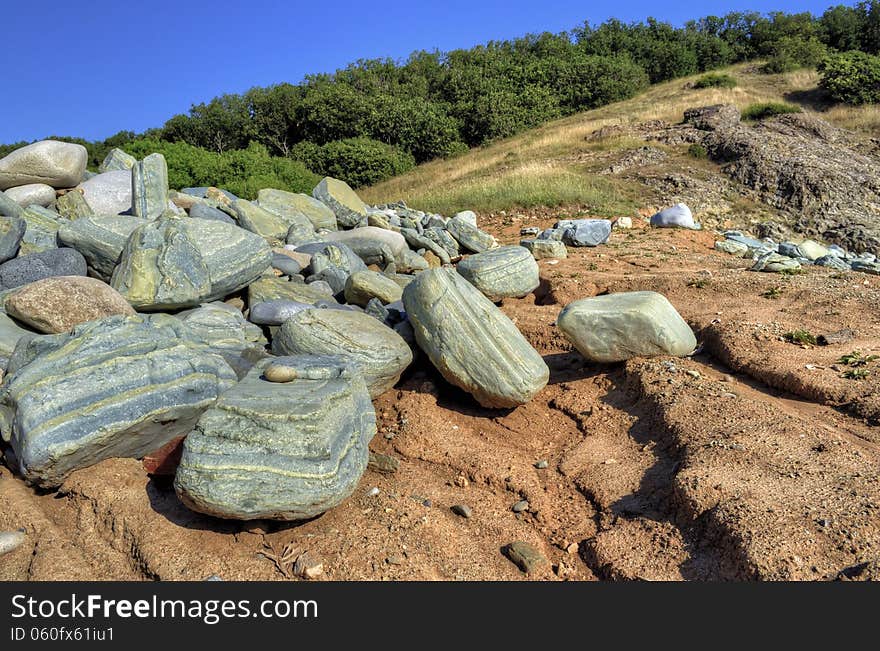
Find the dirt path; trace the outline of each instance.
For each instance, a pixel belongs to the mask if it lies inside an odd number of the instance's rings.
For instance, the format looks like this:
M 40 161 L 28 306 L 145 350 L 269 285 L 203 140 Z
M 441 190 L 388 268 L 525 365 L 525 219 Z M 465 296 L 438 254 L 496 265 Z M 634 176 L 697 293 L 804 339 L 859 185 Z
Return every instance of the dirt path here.
M 38 495 L 0 467 L 0 529 L 27 528 L 29 542 L 0 560 L 0 579 L 128 579 L 199 580 L 214 575 L 227 579 L 287 579 L 291 573 L 270 559 L 285 549 L 307 550 L 323 559 L 326 579 L 507 579 L 589 580 L 834 579 L 842 571 L 857 579 L 871 575 L 880 559 L 880 438 L 874 425 L 880 411 L 880 364 L 872 363 L 865 379 L 845 379 L 837 360 L 846 353 L 880 351 L 880 278 L 815 269 L 793 277 L 748 272 L 746 262 L 711 251 L 713 237 L 707 232 L 615 232 L 608 247 L 570 251 L 571 257 L 554 265 L 542 260 L 542 285 L 534 296 L 501 305 L 551 367 L 550 384 L 529 404 L 510 411 L 485 410 L 447 383 L 422 358 L 395 388 L 375 401 L 380 427 L 371 450 L 400 459 L 396 473 L 367 472 L 354 496 L 335 510 L 305 524 L 226 523 L 187 512 L 163 478 L 151 478 L 136 460 L 111 460 L 72 475 L 56 494 Z M 565 302 L 602 292 L 650 289 L 666 294 L 696 331 L 704 351 L 690 359 L 641 359 L 609 366 L 586 364 L 552 325 Z M 540 572 L 525 576 L 500 551 L 513 540 L 531 541 L 550 561 Z M 781 340 L 784 333 L 801 328 L 819 335 L 848 327 L 857 331 L 854 342 L 828 347 L 801 346 Z M 550 215 L 487 221 L 503 241 L 514 241 L 521 225 L 549 226 Z M 449 510 L 458 503 L 471 507 L 468 520 Z M 529 510 L 515 514 L 510 507 L 525 499 Z

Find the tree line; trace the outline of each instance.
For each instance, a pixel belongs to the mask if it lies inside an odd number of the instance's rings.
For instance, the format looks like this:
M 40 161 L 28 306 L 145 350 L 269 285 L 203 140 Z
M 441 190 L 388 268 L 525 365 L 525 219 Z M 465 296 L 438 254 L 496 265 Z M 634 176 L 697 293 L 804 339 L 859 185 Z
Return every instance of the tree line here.
M 535 34 L 447 52 L 417 51 L 401 62 L 388 59 L 360 60 L 330 74 L 311 74 L 298 84 L 284 83 L 221 96 L 193 106 L 188 114 L 173 115 L 164 125 L 141 134 L 123 131 L 101 142 L 79 141 L 89 149 L 92 165 L 97 165 L 110 148 L 147 140 L 159 150 L 172 144 L 189 146 L 187 158 L 205 157 L 204 167 L 217 166 L 216 158 L 251 149 L 251 155 L 296 160 L 313 172 L 341 177 L 355 185 L 371 184 L 431 159 L 449 156 L 538 125 L 549 120 L 632 97 L 649 85 L 753 59 L 766 59 L 766 72 L 784 72 L 802 67 L 824 65 L 825 70 L 851 70 L 852 63 L 875 66 L 880 48 L 880 0 L 870 0 L 851 6 L 837 5 L 817 17 L 809 13 L 732 12 L 724 16 L 708 16 L 677 27 L 653 19 L 629 24 L 613 19 L 596 26 L 585 23 L 568 32 Z M 853 51 L 865 54 L 825 65 L 831 54 Z M 0 155 L 23 143 L 0 147 Z M 863 95 L 842 93 L 841 100 Z

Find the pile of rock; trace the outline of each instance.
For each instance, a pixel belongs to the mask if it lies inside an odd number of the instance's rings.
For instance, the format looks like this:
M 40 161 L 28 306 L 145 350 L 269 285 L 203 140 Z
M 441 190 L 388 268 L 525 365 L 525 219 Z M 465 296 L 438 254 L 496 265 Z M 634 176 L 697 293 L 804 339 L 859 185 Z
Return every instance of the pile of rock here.
M 786 241 L 779 243 L 770 238 L 757 239 L 740 231 L 731 230 L 723 233 L 725 239 L 715 242 L 715 249 L 734 256 L 754 260 L 751 270 L 770 272 L 795 272 L 803 267 L 812 265 L 826 267 L 840 271 L 858 271 L 880 276 L 880 264 L 874 254 L 866 252 L 855 254 L 835 244 L 824 245 L 814 240 L 806 239 L 799 242 Z
M 527 295 L 538 287 L 540 257 L 565 257 L 565 246 L 596 246 L 609 240 L 611 221 L 593 219 L 564 220 L 517 246 L 500 246 L 469 210 L 448 218 L 395 204 L 368 207 L 346 183 L 325 177 L 309 195 L 264 188 L 252 202 L 216 188 L 169 189 L 165 158 L 155 153 L 140 161 L 113 149 L 95 175 L 85 172 L 86 151 L 78 145 L 44 140 L 16 151 L 0 161 L 0 364 L 5 373 L 0 390 L 0 431 L 22 475 L 31 483 L 52 489 L 71 472 L 110 457 L 141 457 L 183 439 L 175 486 L 182 502 L 199 512 L 226 518 L 310 518 L 348 498 L 365 470 L 376 421 L 371 400 L 394 386 L 420 351 L 449 382 L 468 392 L 485 408 L 512 408 L 530 401 L 548 382 L 550 369 L 495 301 Z M 696 347 L 692 332 L 662 295 L 639 293 L 577 300 L 560 315 L 559 328 L 589 360 L 614 361 L 645 354 L 687 355 Z

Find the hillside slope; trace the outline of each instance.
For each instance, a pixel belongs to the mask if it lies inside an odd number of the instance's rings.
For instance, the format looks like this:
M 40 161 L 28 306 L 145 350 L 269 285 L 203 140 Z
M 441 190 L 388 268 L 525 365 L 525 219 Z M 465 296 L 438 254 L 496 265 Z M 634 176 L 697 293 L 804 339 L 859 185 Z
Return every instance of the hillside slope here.
M 449 214 L 468 208 L 484 213 L 537 209 L 542 206 L 561 209 L 568 213 L 608 216 L 649 212 L 673 201 L 686 200 L 707 224 L 743 226 L 769 219 L 791 222 L 791 215 L 784 215 L 723 174 L 719 164 L 692 154 L 686 141 L 677 144 L 646 142 L 638 127 L 655 127 L 659 122 L 680 123 L 686 109 L 717 104 L 732 104 L 741 109 L 758 102 L 785 102 L 798 105 L 808 114 L 867 137 L 880 133 L 880 106 L 857 108 L 831 105 L 817 88 L 818 74 L 807 70 L 781 75 L 759 74 L 758 65 L 750 62 L 723 70 L 738 80 L 735 88 L 694 89 L 696 76 L 656 85 L 636 98 L 572 116 L 454 158 L 427 163 L 406 174 L 361 191 L 366 200 L 373 202 L 402 200 L 415 207 Z

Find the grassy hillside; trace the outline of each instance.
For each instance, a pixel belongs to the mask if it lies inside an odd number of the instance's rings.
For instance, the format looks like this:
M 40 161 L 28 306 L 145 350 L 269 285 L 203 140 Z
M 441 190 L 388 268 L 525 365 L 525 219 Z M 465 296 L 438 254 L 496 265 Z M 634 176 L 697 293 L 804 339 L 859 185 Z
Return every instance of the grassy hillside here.
M 591 162 L 601 150 L 637 147 L 646 143 L 629 138 L 611 138 L 592 142 L 585 139 L 593 132 L 605 126 L 659 119 L 678 123 L 687 108 L 720 103 L 733 103 L 741 109 L 755 102 L 787 102 L 800 105 L 804 110 L 817 112 L 825 119 L 839 126 L 876 135 L 880 132 L 880 106 L 855 107 L 829 106 L 817 89 L 818 75 L 813 71 L 805 70 L 779 75 L 758 74 L 756 63 L 735 65 L 724 71 L 737 79 L 737 87 L 697 89 L 688 88 L 700 75 L 656 85 L 635 98 L 555 121 L 538 128 L 449 159 L 433 161 L 418 167 L 408 173 L 359 191 L 366 201 L 376 203 L 403 199 L 411 206 L 446 214 L 466 209 L 488 212 L 515 208 L 548 207 L 577 205 L 596 215 L 611 215 L 631 212 L 640 205 L 641 186 L 613 177 L 595 175 Z

